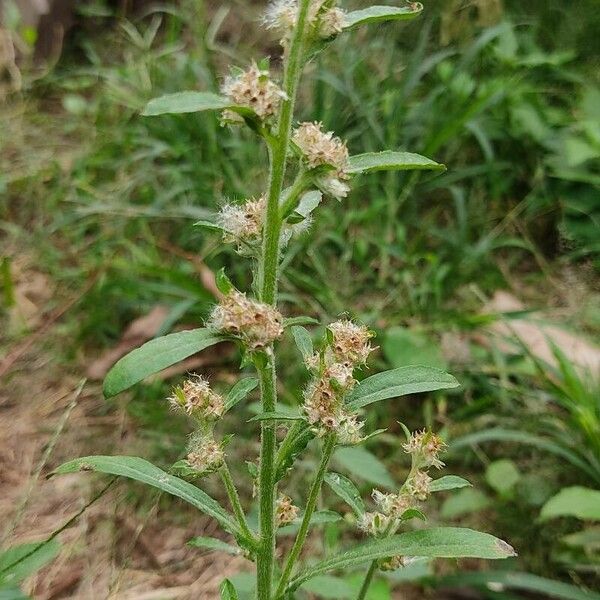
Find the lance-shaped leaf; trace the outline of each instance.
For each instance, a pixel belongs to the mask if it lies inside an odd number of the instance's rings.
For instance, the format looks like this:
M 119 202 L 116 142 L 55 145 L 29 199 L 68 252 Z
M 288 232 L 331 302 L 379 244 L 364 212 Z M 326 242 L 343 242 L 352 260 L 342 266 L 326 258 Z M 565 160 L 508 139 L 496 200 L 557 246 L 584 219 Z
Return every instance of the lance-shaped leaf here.
M 5 584 L 18 584 L 41 568 L 56 557 L 60 550 L 60 544 L 55 538 L 54 540 L 30 543 L 13 546 L 0 553 L 0 589 Z
M 237 526 L 228 513 L 214 499 L 192 484 L 167 473 L 151 463 L 139 457 L 127 456 L 88 456 L 65 463 L 56 469 L 53 474 L 63 474 L 81 471 L 91 471 L 124 477 L 145 483 L 167 493 L 180 498 L 218 521 L 224 529 L 233 534 L 239 534 Z
M 184 91 L 159 97 L 150 101 L 143 110 L 141 114 L 144 116 L 155 116 L 165 114 L 178 114 L 198 112 L 212 110 L 221 110 L 233 107 L 231 102 L 228 98 L 209 92 Z
M 325 475 L 324 480 L 334 493 L 336 494 L 350 506 L 353 511 L 357 516 L 361 516 L 365 511 L 365 507 L 362 499 L 360 493 L 353 482 L 343 475 L 334 472 L 330 472 Z
M 198 536 L 189 540 L 186 544 L 193 547 L 205 549 L 222 552 L 233 555 L 240 555 L 242 551 L 238 548 L 221 540 L 214 538 Z
M 352 156 L 349 160 L 348 173 L 353 174 L 368 173 L 377 171 L 412 170 L 422 170 L 445 171 L 445 166 L 418 154 L 407 152 L 385 151 L 376 153 L 368 153 Z
M 220 584 L 220 600 L 239 600 L 238 594 L 233 584 L 227 578 Z
M 465 479 L 453 475 L 449 475 L 433 480 L 429 485 L 429 491 L 433 493 L 443 491 L 462 488 L 467 487 L 471 487 L 471 483 Z
M 464 528 L 442 527 L 408 532 L 361 544 L 346 552 L 328 558 L 311 566 L 292 579 L 288 589 L 293 591 L 310 579 L 336 569 L 349 569 L 381 558 L 398 555 L 421 557 L 458 558 L 465 557 L 491 559 L 503 559 L 516 555 L 514 549 L 505 542 L 491 535 Z
M 288 411 L 273 411 L 271 412 L 264 412 L 257 415 L 248 420 L 248 422 L 263 421 L 306 421 L 305 417 L 304 417 L 299 414 Z
M 345 20 L 344 30 L 349 30 L 357 27 L 363 25 L 393 20 L 408 20 L 416 17 L 423 11 L 423 6 L 420 2 L 415 2 L 410 5 L 405 7 L 383 6 L 375 5 L 368 8 L 347 13 Z
M 195 353 L 226 339 L 205 328 L 188 331 L 184 331 L 153 339 L 120 359 L 111 369 L 104 380 L 103 390 L 106 398 L 112 397 L 129 388 L 143 379 L 187 358 Z
M 230 390 L 225 400 L 225 412 L 229 411 L 233 407 L 242 400 L 252 391 L 258 386 L 258 379 L 251 377 L 247 377 L 237 382 Z
M 293 326 L 291 330 L 294 340 L 305 362 L 312 357 L 314 351 L 312 339 L 308 331 L 304 327 L 298 326 Z
M 437 368 L 421 366 L 407 366 L 383 372 L 369 377 L 361 382 L 348 394 L 346 400 L 349 410 L 355 410 L 378 401 L 410 394 L 446 389 L 455 388 L 460 385 L 453 376 Z

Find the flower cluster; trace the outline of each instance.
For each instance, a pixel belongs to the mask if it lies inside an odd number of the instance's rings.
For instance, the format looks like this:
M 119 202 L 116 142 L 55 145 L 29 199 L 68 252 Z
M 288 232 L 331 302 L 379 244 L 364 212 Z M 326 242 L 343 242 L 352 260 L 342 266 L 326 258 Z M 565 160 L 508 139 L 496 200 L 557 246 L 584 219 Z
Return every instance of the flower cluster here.
M 335 6 L 324 7 L 324 0 L 312 0 L 309 10 L 308 19 L 312 29 L 318 38 L 328 39 L 341 33 L 346 23 L 346 12 Z M 264 21 L 267 28 L 276 30 L 283 35 L 281 43 L 286 47 L 290 35 L 297 21 L 298 15 L 298 0 L 275 0 L 268 7 L 264 17 Z
M 430 485 L 433 479 L 424 471 L 417 470 L 415 474 L 406 481 L 405 488 L 406 490 L 411 496 L 420 501 L 425 501 L 429 497 L 430 491 Z
M 262 70 L 254 63 L 248 69 L 238 74 L 227 77 L 223 83 L 221 91 L 233 104 L 250 109 L 261 119 L 266 119 L 276 114 L 282 99 L 286 97 L 285 93 L 270 79 L 268 71 Z M 224 111 L 224 120 L 239 121 L 239 116 L 231 111 Z
M 299 125 L 293 134 L 293 141 L 302 153 L 304 161 L 309 169 L 314 169 L 320 167 L 329 167 L 326 172 L 318 176 L 316 182 L 323 192 L 327 193 L 337 198 L 346 197 L 350 189 L 345 181 L 349 178 L 348 169 L 349 154 L 346 144 L 332 132 L 323 132 L 321 123 L 311 122 L 306 122 Z
M 280 495 L 276 504 L 276 526 L 280 527 L 291 523 L 297 519 L 299 514 L 299 508 L 293 504 L 292 499 L 288 496 L 284 495 Z
M 266 206 L 266 200 L 263 195 L 257 199 L 252 199 L 248 200 L 243 204 L 225 204 L 221 209 L 217 217 L 217 224 L 223 229 L 224 235 L 224 242 L 229 243 L 237 243 L 240 250 L 243 243 L 250 244 L 259 240 L 262 232 L 263 222 Z
M 203 476 L 214 472 L 220 468 L 224 463 L 225 455 L 222 444 L 211 438 L 207 438 L 193 444 L 185 460 L 186 464 L 200 476 Z
M 401 568 L 408 566 L 411 562 L 410 558 L 400 555 L 396 555 L 391 557 L 388 557 L 379 561 L 378 566 L 381 571 L 395 571 Z
M 277 309 L 267 304 L 261 303 L 248 299 L 244 293 L 234 290 L 225 296 L 213 310 L 207 325 L 216 330 L 237 336 L 244 340 L 250 349 L 254 350 L 263 348 L 269 345 L 283 334 L 283 318 Z
M 310 423 L 315 426 L 319 436 L 332 431 L 336 432 L 338 443 L 345 445 L 357 444 L 362 440 L 361 431 L 364 424 L 358 420 L 357 416 L 349 412 L 344 405 L 344 396 L 357 384 L 352 374 L 355 367 L 365 363 L 372 348 L 368 340 L 373 336 L 366 327 L 344 320 L 330 324 L 328 328 L 330 335 L 329 342 L 323 351 L 308 358 L 306 362 L 308 368 L 316 374 L 305 390 L 303 409 Z
M 210 389 L 209 384 L 204 378 L 198 375 L 195 375 L 185 381 L 182 385 L 177 387 L 173 390 L 173 394 L 168 400 L 173 408 L 184 412 L 189 416 L 196 418 L 201 421 L 208 422 L 217 420 L 224 414 L 224 401 L 222 397 Z
M 413 433 L 408 442 L 403 445 L 405 452 L 411 454 L 414 465 L 418 468 L 425 468 L 434 467 L 439 469 L 443 467 L 444 463 L 439 460 L 438 455 L 444 450 L 445 445 L 441 438 L 435 434 L 431 432 L 423 430 L 423 431 Z

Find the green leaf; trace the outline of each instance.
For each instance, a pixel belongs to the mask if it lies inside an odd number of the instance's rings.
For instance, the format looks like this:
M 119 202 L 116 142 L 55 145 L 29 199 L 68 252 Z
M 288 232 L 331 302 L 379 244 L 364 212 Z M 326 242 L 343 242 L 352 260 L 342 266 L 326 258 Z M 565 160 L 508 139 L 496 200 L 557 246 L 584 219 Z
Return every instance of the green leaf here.
M 0 584 L 7 584 L 12 585 L 17 584 L 33 574 L 55 558 L 60 550 L 60 546 L 59 541 L 55 540 L 23 544 L 11 547 L 0 553 Z
M 328 510 L 322 510 L 320 511 L 315 511 L 311 516 L 309 524 L 311 527 L 323 525 L 340 521 L 342 518 L 340 514 L 334 511 Z M 302 514 L 296 520 L 288 525 L 279 528 L 278 533 L 280 535 L 290 535 L 294 534 L 299 530 L 302 520 Z
M 448 519 L 456 518 L 464 515 L 478 512 L 488 507 L 491 503 L 488 497 L 482 491 L 471 488 L 465 488 L 456 494 L 446 499 L 441 508 L 441 514 L 443 518 Z
M 546 520 L 563 516 L 575 517 L 582 520 L 600 521 L 600 490 L 596 490 L 578 486 L 563 488 L 559 493 L 546 502 L 541 511 L 540 520 Z
M 372 6 L 365 9 L 350 12 L 346 14 L 344 30 L 350 30 L 362 25 L 376 23 L 393 20 L 408 20 L 416 17 L 423 11 L 423 4 L 416 2 L 406 7 L 382 6 Z
M 258 386 L 258 379 L 252 377 L 248 377 L 240 380 L 231 388 L 225 399 L 225 413 L 236 405 Z
M 321 598 L 335 600 L 349 599 L 356 596 L 353 587 L 348 584 L 345 580 L 340 578 L 326 575 L 322 575 L 314 578 L 303 585 L 302 589 Z
M 194 223 L 194 226 L 202 228 L 221 233 L 221 234 L 225 231 L 222 227 L 217 224 L 213 222 L 204 220 L 201 220 Z
M 431 493 L 467 487 L 471 487 L 471 483 L 465 479 L 457 476 L 449 475 L 433 480 L 430 484 L 429 489 Z
M 13 587 L 6 587 L 2 586 L 0 589 L 0 600 L 32 600 L 30 596 L 26 596 L 20 589 Z M 2 585 L 0 581 L 0 586 Z
M 378 171 L 401 170 L 424 170 L 445 171 L 447 167 L 432 160 L 417 154 L 406 152 L 384 151 L 377 153 L 368 153 L 357 155 L 350 157 L 348 172 L 352 174 L 367 173 Z
M 293 464 L 299 454 L 304 451 L 310 441 L 314 438 L 314 434 L 306 421 L 297 421 L 290 429 L 281 444 L 278 451 L 276 459 L 276 480 L 278 481 L 282 479 Z
M 346 552 L 330 557 L 311 566 L 299 574 L 290 582 L 289 589 L 294 590 L 314 577 L 319 576 L 336 569 L 347 569 L 382 558 L 397 555 L 448 558 L 459 558 L 463 557 L 491 559 L 503 559 L 516 555 L 513 548 L 503 541 L 491 535 L 464 528 L 442 527 L 408 532 L 377 540 L 373 540 L 359 545 Z
M 111 369 L 104 380 L 103 390 L 106 398 L 112 397 L 131 387 L 145 378 L 179 362 L 200 351 L 226 339 L 205 328 L 198 329 L 170 334 L 150 341 L 120 359 Z
M 356 476 L 366 481 L 389 488 L 394 488 L 395 484 L 387 469 L 384 464 L 371 453 L 364 448 L 355 446 L 349 447 L 338 448 L 334 455 L 334 459 L 337 463 Z
M 353 411 L 378 401 L 405 395 L 444 389 L 457 388 L 460 384 L 453 376 L 439 369 L 421 366 L 407 366 L 383 372 L 372 376 L 362 381 L 348 394 L 346 402 L 349 410 Z
M 202 548 L 222 552 L 233 555 L 240 555 L 241 553 L 240 549 L 219 539 L 199 536 L 188 541 L 187 545 L 198 548 Z
M 512 460 L 502 459 L 493 462 L 487 467 L 485 477 L 488 484 L 500 495 L 508 495 L 520 479 L 521 475 Z
M 305 192 L 301 197 L 295 211 L 299 215 L 304 219 L 305 219 L 318 207 L 322 200 L 323 196 L 322 192 L 315 190 Z
M 282 411 L 274 411 L 270 412 L 261 413 L 255 416 L 248 420 L 248 422 L 263 421 L 305 421 L 304 417 L 298 414 L 291 414 L 290 412 Z
M 438 347 L 432 339 L 423 333 L 404 327 L 392 327 L 385 332 L 382 344 L 382 350 L 384 355 L 390 366 L 395 368 L 412 365 L 418 365 L 444 369 L 448 366 L 444 360 Z
M 309 332 L 303 327 L 299 326 L 293 326 L 291 330 L 294 340 L 302 356 L 305 361 L 310 358 L 313 354 L 313 344 L 312 339 Z
M 235 588 L 229 579 L 225 579 L 220 586 L 220 596 L 221 600 L 239 600 L 239 597 Z
M 427 519 L 426 515 L 418 509 L 414 508 L 410 508 L 403 512 L 400 519 L 402 522 L 417 518 L 425 522 Z
M 53 474 L 63 474 L 81 471 L 91 471 L 126 477 L 149 485 L 182 499 L 218 521 L 228 532 L 238 533 L 237 526 L 230 516 L 216 501 L 194 485 L 167 473 L 151 463 L 139 457 L 125 456 L 88 456 L 65 463 L 56 469 Z
M 217 273 L 215 280 L 216 285 L 218 289 L 222 294 L 226 295 L 235 290 L 234 285 L 226 274 L 224 268 L 221 268 Z
M 296 317 L 284 318 L 283 323 L 284 328 L 290 328 L 294 326 L 313 325 L 318 325 L 319 321 L 313 317 L 305 316 L 298 316 Z
M 166 95 L 151 100 L 142 111 L 142 116 L 155 116 L 165 114 L 175 114 L 190 113 L 211 110 L 221 110 L 232 107 L 231 101 L 224 97 L 208 92 L 185 91 Z
M 341 474 L 333 472 L 327 472 L 324 478 L 325 483 L 330 487 L 332 491 L 348 504 L 357 516 L 361 516 L 365 511 L 365 507 L 359 491 L 351 480 Z

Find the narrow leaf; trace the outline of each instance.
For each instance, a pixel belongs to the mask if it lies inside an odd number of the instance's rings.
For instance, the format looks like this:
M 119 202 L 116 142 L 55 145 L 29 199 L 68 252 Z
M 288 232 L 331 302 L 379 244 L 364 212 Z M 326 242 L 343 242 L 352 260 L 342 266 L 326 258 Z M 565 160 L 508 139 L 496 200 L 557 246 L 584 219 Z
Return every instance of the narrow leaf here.
M 185 91 L 166 95 L 151 100 L 142 111 L 142 116 L 155 116 L 165 114 L 175 114 L 190 113 L 211 110 L 220 110 L 232 107 L 232 104 L 227 98 L 208 92 Z
M 364 448 L 356 446 L 339 448 L 334 455 L 334 460 L 345 469 L 354 475 L 366 481 L 389 488 L 397 487 L 385 465 L 370 452 Z
M 564 516 L 568 516 L 575 517 L 582 520 L 600 521 L 600 490 L 595 490 L 578 486 L 575 486 L 562 489 L 559 493 L 548 500 L 541 510 L 540 519 L 543 520 Z
M 415 366 L 408 366 L 383 372 L 372 376 L 359 383 L 347 396 L 348 409 L 352 411 L 381 400 L 417 393 L 454 388 L 460 385 L 453 376 L 439 369 L 433 367 Z
M 296 317 L 284 318 L 283 323 L 284 328 L 290 328 L 294 326 L 315 325 L 319 324 L 318 320 L 312 317 L 306 316 L 298 316 Z
M 225 412 L 227 412 L 247 396 L 252 391 L 258 386 L 258 379 L 252 377 L 248 377 L 240 380 L 231 388 L 225 399 Z
M 205 220 L 201 220 L 194 223 L 194 226 L 202 228 L 221 233 L 225 230 L 219 225 L 213 222 Z
M 304 421 L 297 421 L 290 429 L 281 444 L 278 451 L 276 459 L 276 480 L 278 481 L 282 479 L 293 464 L 297 457 L 307 446 L 309 442 L 313 439 L 314 435 L 309 425 Z
M 194 547 L 222 552 L 233 555 L 237 555 L 241 554 L 240 549 L 219 539 L 199 536 L 188 541 L 187 545 Z
M 220 596 L 221 600 L 239 600 L 239 597 L 235 588 L 229 579 L 225 579 L 220 586 Z
M 56 557 L 60 550 L 60 543 L 56 540 L 51 540 L 17 545 L 0 552 L 0 588 L 3 583 L 11 584 L 17 584 L 36 572 Z
M 288 590 L 293 591 L 310 579 L 336 569 L 348 569 L 381 558 L 398 555 L 426 557 L 455 558 L 465 557 L 491 559 L 501 559 L 515 556 L 514 549 L 505 542 L 491 535 L 464 528 L 442 527 L 408 532 L 377 540 L 370 541 L 359 545 L 348 551 L 328 558 L 311 566 L 299 574 L 291 581 Z
M 357 516 L 361 516 L 365 511 L 365 507 L 362 499 L 360 493 L 352 481 L 343 475 L 334 472 L 330 472 L 325 475 L 324 481 L 331 489 L 337 495 L 348 504 Z
M 362 25 L 394 20 L 408 20 L 418 16 L 423 11 L 423 4 L 416 2 L 406 7 L 382 6 L 372 6 L 365 9 L 349 12 L 346 16 L 345 21 L 344 30 L 350 30 Z
M 340 521 L 342 517 L 339 513 L 329 510 L 324 510 L 320 511 L 316 511 L 311 515 L 310 524 L 311 527 L 323 525 Z M 295 521 L 288 525 L 279 528 L 278 533 L 280 535 L 290 535 L 295 533 L 299 530 L 302 520 L 302 514 Z
M 449 475 L 433 480 L 430 484 L 429 489 L 430 493 L 462 488 L 471 486 L 471 483 L 465 479 L 457 476 Z
M 313 354 L 313 344 L 312 339 L 308 331 L 304 327 L 298 326 L 293 326 L 291 330 L 294 340 L 302 356 L 305 361 L 310 358 Z
M 248 420 L 248 422 L 263 421 L 305 421 L 304 417 L 298 414 L 290 414 L 289 412 L 281 411 L 273 411 L 271 412 L 267 412 L 261 413 L 255 416 Z
M 92 471 L 126 477 L 149 485 L 182 499 L 218 521 L 226 530 L 232 533 L 237 533 L 237 526 L 226 511 L 212 498 L 194 485 L 167 473 L 151 463 L 139 457 L 125 456 L 88 456 L 65 463 L 56 469 L 53 474 L 63 474 L 81 471 Z
M 222 341 L 226 339 L 205 328 L 204 328 L 170 334 L 150 341 L 123 357 L 114 365 L 105 378 L 103 389 L 106 398 L 112 397 L 131 387 L 145 378 L 185 359 L 199 351 Z
M 367 173 L 385 170 L 424 170 L 445 171 L 447 167 L 432 160 L 417 154 L 406 152 L 385 151 L 377 153 L 368 153 L 352 156 L 349 160 L 349 172 L 352 174 Z

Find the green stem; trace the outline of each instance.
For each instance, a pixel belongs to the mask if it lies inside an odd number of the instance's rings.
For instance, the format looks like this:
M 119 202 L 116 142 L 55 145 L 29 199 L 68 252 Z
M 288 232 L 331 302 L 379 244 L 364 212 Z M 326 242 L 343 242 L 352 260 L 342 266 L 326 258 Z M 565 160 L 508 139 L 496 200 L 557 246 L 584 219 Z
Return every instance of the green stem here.
M 296 178 L 292 185 L 287 192 L 281 206 L 280 214 L 282 219 L 286 219 L 297 207 L 299 198 L 304 190 L 305 190 L 308 182 L 308 179 L 305 172 L 301 171 Z
M 373 560 L 366 575 L 356 600 L 364 600 L 370 586 L 377 567 L 377 562 Z
M 232 508 L 239 525 L 242 533 L 252 545 L 256 546 L 257 542 L 256 537 L 250 528 L 247 521 L 235 484 L 228 466 L 224 463 L 219 472 L 226 489 L 229 499 Z
M 292 548 L 287 558 L 283 572 L 275 595 L 275 599 L 282 597 L 284 593 L 294 566 L 301 552 L 307 537 L 311 519 L 314 512 L 324 477 L 326 473 L 328 464 L 335 446 L 336 438 L 334 434 L 330 434 L 325 441 L 318 470 L 316 474 L 310 489 L 302 522 Z

